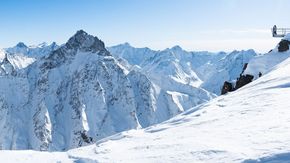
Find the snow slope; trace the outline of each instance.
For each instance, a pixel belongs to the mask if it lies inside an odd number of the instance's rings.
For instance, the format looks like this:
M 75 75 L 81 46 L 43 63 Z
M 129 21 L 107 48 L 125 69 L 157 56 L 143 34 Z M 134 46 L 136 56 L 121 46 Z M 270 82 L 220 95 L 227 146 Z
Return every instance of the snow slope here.
M 126 131 L 98 141 L 97 144 L 71 150 L 67 152 L 57 153 L 26 151 L 0 151 L 0 159 L 5 159 L 6 162 L 16 162 L 20 159 L 27 162 L 42 159 L 51 162 L 63 161 L 74 162 L 172 162 L 218 162 L 269 163 L 277 162 L 287 163 L 290 159 L 290 109 L 290 105 L 289 101 L 290 93 L 290 74 L 288 73 L 290 68 L 290 59 L 286 59 L 284 62 L 275 67 L 267 74 L 238 90 L 191 109 L 163 123 L 144 129 Z

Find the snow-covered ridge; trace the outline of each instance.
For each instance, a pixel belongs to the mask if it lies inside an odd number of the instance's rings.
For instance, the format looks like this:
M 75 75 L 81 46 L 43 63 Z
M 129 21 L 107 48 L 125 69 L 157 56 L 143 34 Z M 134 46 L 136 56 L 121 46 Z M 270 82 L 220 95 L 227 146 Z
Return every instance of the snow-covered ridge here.
M 23 69 L 27 67 L 42 57 L 46 56 L 50 53 L 55 50 L 59 47 L 56 43 L 53 43 L 49 45 L 46 43 L 42 43 L 38 45 L 29 46 L 25 45 L 22 41 L 15 46 L 10 48 L 1 49 L 0 52 L 0 63 L 1 67 L 0 72 L 1 70 L 1 75 L 11 75 L 11 74 L 15 75 L 19 74 L 23 75 L 22 73 Z
M 54 42 L 50 44 L 46 43 L 45 42 L 38 45 L 34 45 L 28 46 L 23 43 L 24 42 L 20 42 L 15 46 L 10 48 L 6 48 L 5 51 L 13 55 L 14 54 L 21 54 L 26 56 L 29 57 L 33 58 L 38 59 L 49 54 L 50 53 L 54 50 L 56 50 L 59 46 Z
M 204 89 L 209 92 L 220 96 L 222 86 L 225 80 L 233 80 L 239 77 L 245 63 L 248 63 L 253 57 L 257 55 L 254 50 L 240 51 L 234 51 L 230 53 L 226 53 L 222 52 L 218 53 L 202 52 L 189 52 L 184 50 L 179 46 L 174 46 L 174 47 L 159 51 L 150 50 L 149 48 L 134 48 L 127 43 L 108 48 L 113 56 L 122 58 L 132 65 L 137 65 L 141 68 L 140 71 L 148 76 L 152 82 L 167 90 L 182 92 L 191 92 L 189 87 L 194 87 Z

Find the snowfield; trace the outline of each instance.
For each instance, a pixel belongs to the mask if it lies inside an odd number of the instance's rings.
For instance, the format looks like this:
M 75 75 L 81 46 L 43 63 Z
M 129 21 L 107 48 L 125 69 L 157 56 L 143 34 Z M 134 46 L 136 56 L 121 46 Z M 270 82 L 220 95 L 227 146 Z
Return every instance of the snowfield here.
M 290 96 L 290 58 L 286 60 L 273 68 L 269 69 L 269 73 L 265 74 L 260 78 L 238 90 L 223 96 L 220 96 L 209 102 L 193 108 L 163 123 L 143 129 L 132 130 L 123 132 L 106 138 L 99 141 L 96 144 L 63 152 L 50 153 L 48 152 L 24 151 L 0 151 L 0 160 L 5 160 L 5 162 L 32 162 L 72 162 L 99 162 L 103 163 L 112 162 L 147 162 L 210 162 L 214 163 L 223 162 L 227 163 L 232 162 L 255 163 L 262 162 L 270 163 L 277 162 L 289 162 L 290 158 L 290 102 L 288 101 Z

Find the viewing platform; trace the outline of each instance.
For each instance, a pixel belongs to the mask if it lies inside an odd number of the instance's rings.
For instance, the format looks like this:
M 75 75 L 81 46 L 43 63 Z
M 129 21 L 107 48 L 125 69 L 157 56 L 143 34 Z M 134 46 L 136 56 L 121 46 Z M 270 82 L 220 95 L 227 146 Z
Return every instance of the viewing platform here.
M 290 28 L 272 28 L 271 30 L 273 38 L 274 37 L 283 37 L 288 33 L 290 33 Z

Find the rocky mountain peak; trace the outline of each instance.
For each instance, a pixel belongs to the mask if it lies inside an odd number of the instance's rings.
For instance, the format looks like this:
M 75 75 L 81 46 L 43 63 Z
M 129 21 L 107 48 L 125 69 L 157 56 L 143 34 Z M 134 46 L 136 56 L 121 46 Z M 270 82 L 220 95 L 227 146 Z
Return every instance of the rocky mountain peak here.
M 26 46 L 23 42 L 19 42 L 16 46 L 16 47 L 21 48 L 27 48 L 27 44 Z
M 173 50 L 180 51 L 184 50 L 178 45 L 173 46 L 171 49 Z
M 67 47 L 71 49 L 78 49 L 82 51 L 98 52 L 97 51 L 107 52 L 107 50 L 105 49 L 105 45 L 103 41 L 102 41 L 96 37 L 88 34 L 84 31 L 83 30 L 79 30 L 75 35 L 70 38 L 66 44 L 66 48 Z M 105 53 L 107 54 L 109 53 Z

